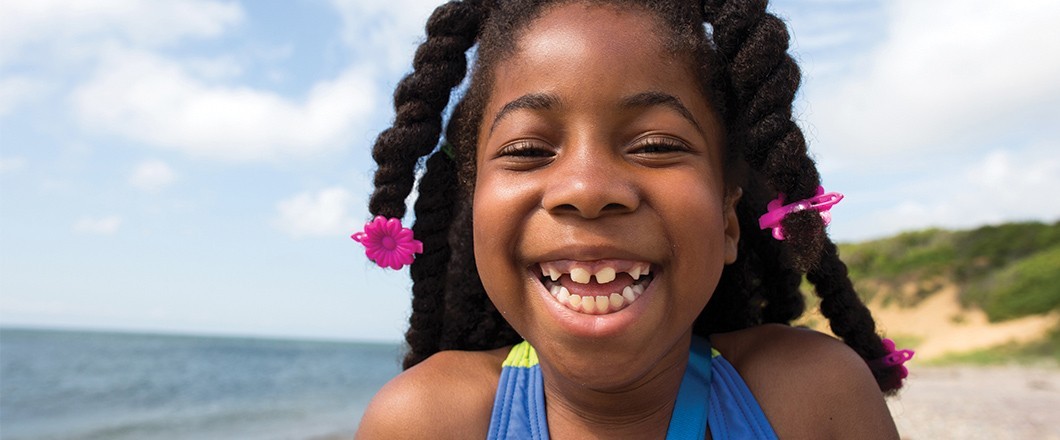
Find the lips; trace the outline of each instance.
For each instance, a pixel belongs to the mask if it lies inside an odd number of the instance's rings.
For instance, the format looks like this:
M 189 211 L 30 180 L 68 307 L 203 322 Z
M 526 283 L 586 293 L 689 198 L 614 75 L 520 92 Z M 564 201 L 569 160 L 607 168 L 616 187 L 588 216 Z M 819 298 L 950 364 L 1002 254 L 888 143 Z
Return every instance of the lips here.
M 646 290 L 652 279 L 650 263 L 630 260 L 600 260 L 594 261 L 559 260 L 539 263 L 540 281 L 556 301 L 572 311 L 589 315 L 605 315 L 618 312 L 632 305 Z

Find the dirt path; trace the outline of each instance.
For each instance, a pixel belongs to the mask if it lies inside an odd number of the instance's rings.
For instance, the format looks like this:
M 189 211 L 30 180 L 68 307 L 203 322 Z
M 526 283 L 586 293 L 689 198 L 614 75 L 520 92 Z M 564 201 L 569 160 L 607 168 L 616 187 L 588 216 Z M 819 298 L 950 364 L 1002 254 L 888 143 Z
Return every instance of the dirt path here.
M 1013 367 L 914 367 L 906 385 L 897 397 L 889 399 L 888 403 L 903 440 L 941 439 L 1060 439 L 1060 369 Z

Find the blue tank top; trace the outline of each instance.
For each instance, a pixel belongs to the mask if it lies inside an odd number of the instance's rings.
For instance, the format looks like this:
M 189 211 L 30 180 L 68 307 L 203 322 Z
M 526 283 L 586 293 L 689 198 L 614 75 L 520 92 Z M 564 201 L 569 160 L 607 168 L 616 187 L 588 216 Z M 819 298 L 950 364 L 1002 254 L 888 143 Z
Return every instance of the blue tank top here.
M 708 340 L 693 336 L 689 362 L 682 380 L 668 430 L 666 439 L 702 439 L 709 427 L 712 437 L 717 440 L 736 439 L 777 439 L 776 435 L 753 395 L 732 365 L 711 348 Z M 487 439 L 522 439 L 545 440 L 549 438 L 541 370 L 537 354 L 527 341 L 513 346 L 503 365 L 491 417 Z

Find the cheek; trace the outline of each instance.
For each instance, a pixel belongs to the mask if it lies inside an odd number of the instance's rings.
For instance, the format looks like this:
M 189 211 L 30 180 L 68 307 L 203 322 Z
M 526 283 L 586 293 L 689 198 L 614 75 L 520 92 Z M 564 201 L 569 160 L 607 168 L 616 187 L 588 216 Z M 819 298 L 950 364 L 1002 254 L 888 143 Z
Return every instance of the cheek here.
M 481 171 L 476 181 L 476 188 L 473 199 L 473 220 L 476 257 L 480 249 L 484 252 L 514 252 L 525 233 L 525 220 L 533 214 L 534 210 L 540 206 L 539 185 L 531 179 L 513 178 L 502 173 L 486 171 Z
M 670 224 L 670 233 L 675 253 L 681 255 L 680 260 L 693 266 L 705 273 L 720 272 L 725 260 L 725 239 L 724 196 L 721 189 L 698 178 L 675 182 L 667 186 L 666 208 L 660 211 L 668 213 L 666 223 Z M 679 191 L 675 191 L 671 188 L 683 188 Z
M 498 227 L 503 220 L 497 218 L 495 204 L 489 203 L 490 195 L 489 186 L 478 185 L 473 200 L 472 211 L 473 237 L 475 260 L 484 283 L 486 279 L 485 274 L 491 273 L 489 264 L 498 261 L 496 257 L 498 242 L 502 238 Z
M 481 191 L 486 186 L 478 186 L 479 190 L 477 190 L 473 199 L 473 209 L 472 213 L 473 227 L 473 248 L 475 261 L 480 279 L 487 294 L 496 307 L 503 312 L 506 308 L 503 299 L 496 296 L 495 292 L 502 291 L 503 277 L 497 277 L 502 272 L 501 255 L 499 243 L 502 239 L 496 229 L 498 222 L 491 210 L 492 205 L 483 201 L 488 197 L 488 191 Z
M 525 225 L 519 219 L 524 218 L 527 204 L 525 195 L 519 192 L 517 187 L 513 187 L 512 182 L 503 182 L 491 177 L 489 172 L 480 173 L 476 181 L 476 190 L 474 195 L 472 212 L 475 261 L 484 286 L 489 294 L 509 288 L 508 284 L 514 281 L 519 276 L 517 251 Z

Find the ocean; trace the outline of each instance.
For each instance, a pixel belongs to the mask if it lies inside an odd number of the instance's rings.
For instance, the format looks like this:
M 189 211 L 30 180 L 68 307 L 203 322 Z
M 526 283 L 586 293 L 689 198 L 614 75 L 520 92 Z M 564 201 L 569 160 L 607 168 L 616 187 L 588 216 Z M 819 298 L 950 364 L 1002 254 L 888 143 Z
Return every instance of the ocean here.
M 34 330 L 0 328 L 0 438 L 5 440 L 44 439 L 350 439 L 368 401 L 381 386 L 400 371 L 400 345 L 208 337 Z

